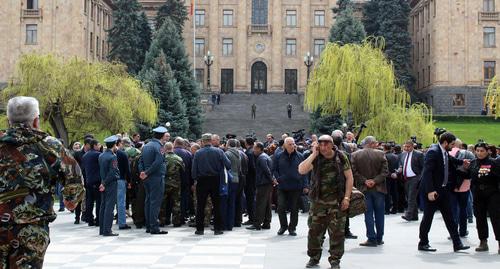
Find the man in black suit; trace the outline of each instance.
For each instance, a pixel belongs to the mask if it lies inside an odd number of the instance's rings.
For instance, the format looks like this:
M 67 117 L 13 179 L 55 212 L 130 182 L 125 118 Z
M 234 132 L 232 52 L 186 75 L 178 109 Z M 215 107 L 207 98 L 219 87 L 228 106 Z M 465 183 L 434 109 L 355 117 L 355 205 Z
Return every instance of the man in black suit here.
M 424 155 L 420 151 L 414 150 L 414 143 L 412 140 L 408 140 L 404 145 L 404 152 L 400 156 L 399 160 L 399 164 L 400 172 L 404 181 L 407 200 L 408 205 L 405 214 L 401 217 L 408 221 L 418 221 L 418 210 L 417 203 L 418 191 L 418 187 L 424 165 Z
M 399 159 L 397 155 L 393 153 L 392 145 L 388 144 L 384 144 L 384 150 L 385 154 L 388 164 L 389 175 L 386 179 L 387 191 L 385 205 L 386 205 L 385 212 L 387 214 L 391 213 L 392 214 L 397 214 L 398 196 L 398 191 L 397 189 L 398 179 Z
M 450 176 L 451 168 L 456 165 L 464 165 L 464 167 L 470 165 L 469 160 L 458 160 L 453 157 L 449 156 L 448 151 L 450 151 L 456 138 L 452 133 L 446 132 L 439 137 L 439 144 L 432 145 L 425 157 L 422 178 L 422 184 L 421 191 L 425 193 L 424 206 L 424 213 L 420 228 L 418 250 L 423 251 L 436 251 L 436 249 L 430 247 L 429 243 L 428 234 L 430 230 L 434 214 L 436 210 L 440 210 L 448 231 L 453 242 L 453 247 L 455 252 L 471 248 L 468 246 L 464 246 L 459 237 L 457 225 L 453 218 L 450 199 Z

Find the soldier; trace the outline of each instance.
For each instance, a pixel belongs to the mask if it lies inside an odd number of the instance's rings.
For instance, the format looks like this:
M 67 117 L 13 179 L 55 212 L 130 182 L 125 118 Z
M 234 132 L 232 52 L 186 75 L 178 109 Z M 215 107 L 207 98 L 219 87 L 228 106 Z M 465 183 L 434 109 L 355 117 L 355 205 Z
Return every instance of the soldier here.
M 76 162 L 58 140 L 39 130 L 39 104 L 35 98 L 20 96 L 9 100 L 7 106 L 7 115 L 10 127 L 4 132 L 0 132 L 0 264 L 0 268 L 42 268 L 45 252 L 50 242 L 48 224 L 56 219 L 56 215 L 53 209 L 53 192 L 56 182 L 61 183 L 64 187 L 63 193 L 65 206 L 70 210 L 74 210 L 76 206 L 83 199 L 84 193 L 82 172 Z
M 165 191 L 162 206 L 160 212 L 160 225 L 169 225 L 172 214 L 172 223 L 174 227 L 180 227 L 184 221 L 181 214 L 180 201 L 181 173 L 185 170 L 183 159 L 173 152 L 173 144 L 168 141 L 165 145 L 165 150 L 166 154 L 165 158 L 167 163 L 167 172 L 165 180 Z
M 129 198 L 131 204 L 132 210 L 132 217 L 134 224 L 136 228 L 141 229 L 145 225 L 144 206 L 145 198 L 145 194 L 144 185 L 142 181 L 139 177 L 140 172 L 139 169 L 139 162 L 141 154 L 140 150 L 134 147 L 132 147 L 132 143 L 128 137 L 123 138 L 124 146 L 124 151 L 127 155 L 129 160 L 130 165 L 131 181 L 131 188 L 127 194 L 127 198 Z
M 321 257 L 323 240 L 326 230 L 328 230 L 330 241 L 330 255 L 329 260 L 332 269 L 340 268 L 340 261 L 344 252 L 346 211 L 349 206 L 350 196 L 353 184 L 353 177 L 348 158 L 334 146 L 332 137 L 328 135 L 322 135 L 317 142 L 312 143 L 312 152 L 310 156 L 300 164 L 298 168 L 300 174 L 305 175 L 312 171 L 311 176 L 311 181 L 312 187 L 310 193 L 311 205 L 308 222 L 309 226 L 308 241 L 308 256 L 311 258 L 305 267 L 310 268 L 318 266 Z
M 118 166 L 118 162 L 116 154 L 117 149 L 116 143 L 119 137 L 111 136 L 104 140 L 107 149 L 99 157 L 99 163 L 101 182 L 99 189 L 101 193 L 101 204 L 99 212 L 99 234 L 105 236 L 118 236 L 118 234 L 112 232 L 111 230 L 113 219 L 113 214 L 117 201 L 117 184 L 120 177 L 120 172 Z

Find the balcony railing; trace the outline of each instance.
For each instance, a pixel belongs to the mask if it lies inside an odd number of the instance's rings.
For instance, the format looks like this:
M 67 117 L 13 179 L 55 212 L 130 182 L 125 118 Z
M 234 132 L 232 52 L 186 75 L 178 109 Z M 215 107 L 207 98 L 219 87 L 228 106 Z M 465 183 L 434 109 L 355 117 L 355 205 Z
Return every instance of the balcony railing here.
M 22 17 L 25 18 L 41 18 L 42 16 L 42 9 L 23 9 L 22 12 Z
M 248 33 L 249 35 L 254 34 L 270 34 L 272 33 L 272 29 L 271 25 L 266 24 L 262 25 L 257 25 L 253 24 L 248 26 Z
M 479 21 L 500 21 L 500 12 L 479 12 Z

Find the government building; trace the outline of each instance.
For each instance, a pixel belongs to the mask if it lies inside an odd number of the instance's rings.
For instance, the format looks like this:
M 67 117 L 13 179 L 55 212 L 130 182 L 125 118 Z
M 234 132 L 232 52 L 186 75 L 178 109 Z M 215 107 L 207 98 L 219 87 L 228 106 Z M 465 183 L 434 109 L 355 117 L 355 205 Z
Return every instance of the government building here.
M 195 7 L 184 28 L 185 45 L 191 59 L 195 54 L 194 60 L 196 77 L 201 89 L 225 93 L 243 92 L 254 93 L 296 93 L 303 92 L 307 81 L 307 69 L 303 58 L 308 54 L 317 60 L 328 41 L 330 29 L 334 22 L 332 8 L 336 6 L 336 0 L 217 0 L 195 0 Z M 157 10 L 164 1 L 139 0 L 152 21 Z M 208 69 L 203 58 L 210 52 L 213 57 L 213 63 L 210 67 L 210 90 L 207 84 Z M 354 1 L 359 15 L 362 1 Z M 191 0 L 185 1 L 188 12 L 190 10 Z
M 2 35 L 0 46 L 0 88 L 10 81 L 14 73 L 16 64 L 22 54 L 31 53 L 50 53 L 67 58 L 72 57 L 78 57 L 91 62 L 105 60 L 109 51 L 107 40 L 107 30 L 112 26 L 112 13 L 114 6 L 111 0 L 1 0 L 0 19 L 0 31 Z
M 484 98 L 487 86 L 496 74 L 496 64 L 500 57 L 500 51 L 496 43 L 496 28 L 500 23 L 500 12 L 496 10 L 499 0 L 460 0 L 452 1 L 430 0 L 411 0 L 410 30 L 413 45 L 412 60 L 413 72 L 416 79 L 416 89 L 426 102 L 433 107 L 435 114 L 456 115 L 468 114 L 473 115 L 479 115 L 484 107 Z

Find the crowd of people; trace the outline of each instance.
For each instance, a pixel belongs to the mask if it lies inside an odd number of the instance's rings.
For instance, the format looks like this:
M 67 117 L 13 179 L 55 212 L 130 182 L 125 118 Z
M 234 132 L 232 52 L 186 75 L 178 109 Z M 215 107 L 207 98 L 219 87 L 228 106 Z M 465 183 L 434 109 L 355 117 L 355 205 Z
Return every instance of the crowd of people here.
M 375 247 L 383 245 L 385 215 L 402 213 L 404 221 L 419 221 L 419 211 L 423 212 L 419 236 L 418 251 L 437 251 L 429 245 L 428 235 L 435 211 L 441 211 L 455 251 L 469 249 L 460 240 L 468 235 L 467 224 L 475 219 L 480 242 L 475 251 L 488 251 L 488 215 L 500 248 L 500 174 L 500 148 L 481 142 L 471 146 L 463 143 L 450 132 L 439 135 L 438 143 L 421 150 L 412 138 L 400 146 L 393 142 L 381 142 L 371 135 L 358 142 L 354 134 L 336 130 L 327 135 L 291 136 L 285 132 L 278 141 L 271 133 L 262 142 L 251 135 L 239 140 L 236 135 L 228 134 L 222 140 L 219 135 L 207 133 L 194 142 L 181 137 L 171 137 L 167 129 L 161 126 L 152 130 L 152 137 L 142 142 L 140 134 L 117 134 L 100 141 L 91 135 L 84 136 L 83 144 L 75 141 L 66 150 L 61 143 L 39 130 L 39 112 L 37 99 L 26 97 L 17 97 L 10 100 L 7 108 L 10 128 L 0 135 L 0 203 L 2 227 L 7 227 L 8 237 L 0 237 L 0 266 L 11 268 L 30 266 L 40 268 L 48 241 L 48 223 L 56 219 L 52 207 L 52 192 L 57 182 L 61 196 L 60 212 L 67 209 L 75 212 L 75 225 L 85 222 L 90 226 L 98 226 L 101 236 L 119 236 L 111 228 L 115 218 L 119 230 L 131 229 L 127 222 L 129 216 L 135 227 L 153 235 L 169 234 L 163 227 L 193 226 L 196 235 L 204 235 L 206 228 L 213 225 L 213 233 L 217 236 L 243 226 L 256 232 L 271 229 L 272 209 L 277 211 L 280 227 L 276 234 L 297 236 L 298 211 L 309 212 L 307 245 L 309 260 L 305 267 L 318 267 L 327 230 L 330 250 L 329 262 L 332 268 L 339 268 L 344 251 L 344 240 L 358 238 L 350 232 L 348 214 L 353 191 L 357 189 L 364 194 L 366 239 L 360 246 Z

